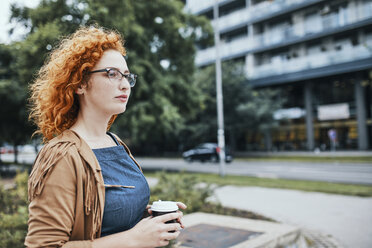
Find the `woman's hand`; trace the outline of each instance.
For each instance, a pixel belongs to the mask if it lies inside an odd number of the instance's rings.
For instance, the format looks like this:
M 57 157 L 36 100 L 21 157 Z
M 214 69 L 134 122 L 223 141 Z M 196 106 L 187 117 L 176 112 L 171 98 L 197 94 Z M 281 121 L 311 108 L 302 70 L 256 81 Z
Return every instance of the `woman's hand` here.
M 181 209 L 186 209 L 187 207 L 184 203 L 180 202 L 176 202 L 177 206 Z M 152 214 L 151 205 L 147 205 L 146 209 L 147 209 L 149 215 L 151 216 Z M 185 228 L 185 227 L 182 222 L 181 218 L 177 218 L 177 222 L 180 223 L 181 227 L 181 228 Z M 181 211 L 177 211 L 177 212 L 182 214 L 181 216 L 182 218 L 183 214 Z
M 138 247 L 155 247 L 164 246 L 168 245 L 169 241 L 177 238 L 180 233 L 181 225 L 180 223 L 173 223 L 165 224 L 165 222 L 176 219 L 178 220 L 183 216 L 181 211 L 175 213 L 171 213 L 155 217 L 148 217 L 143 219 L 134 227 L 128 231 L 136 242 Z M 175 232 L 169 232 L 173 230 Z
M 166 224 L 165 222 L 176 219 L 180 219 L 182 216 L 182 212 L 177 212 L 175 213 L 171 213 L 155 217 L 151 216 L 143 219 L 136 225 L 130 230 L 110 235 L 97 239 L 93 241 L 93 248 L 108 248 L 106 247 L 115 248 L 148 248 L 159 247 L 168 245 L 170 240 L 176 239 L 180 233 L 181 226 L 180 223 L 172 223 Z

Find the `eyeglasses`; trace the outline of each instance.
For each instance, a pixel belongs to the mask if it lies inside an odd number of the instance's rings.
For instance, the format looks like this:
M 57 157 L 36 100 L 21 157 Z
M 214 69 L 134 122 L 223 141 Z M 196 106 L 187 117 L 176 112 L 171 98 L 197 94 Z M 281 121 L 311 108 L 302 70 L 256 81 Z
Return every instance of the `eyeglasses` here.
M 89 74 L 101 72 L 106 72 L 107 74 L 107 76 L 111 82 L 114 81 L 121 81 L 124 76 L 128 81 L 130 85 L 130 87 L 134 87 L 136 83 L 137 74 L 128 73 L 130 74 L 124 74 L 117 69 L 115 68 L 106 68 L 104 69 L 97 70 L 93 71 L 90 71 Z

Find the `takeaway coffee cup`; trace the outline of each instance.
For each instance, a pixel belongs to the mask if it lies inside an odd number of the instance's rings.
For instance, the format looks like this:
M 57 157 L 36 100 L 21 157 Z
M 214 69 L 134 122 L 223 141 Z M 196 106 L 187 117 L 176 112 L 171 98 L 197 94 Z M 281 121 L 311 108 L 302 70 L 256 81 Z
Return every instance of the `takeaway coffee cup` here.
M 164 201 L 158 200 L 160 201 L 154 201 L 151 207 L 152 215 L 154 217 L 170 213 L 177 212 L 178 208 L 178 204 L 177 206 L 176 202 L 170 201 Z M 171 220 L 166 222 L 167 223 L 177 223 L 177 220 L 175 219 Z M 173 230 L 172 232 L 174 232 Z

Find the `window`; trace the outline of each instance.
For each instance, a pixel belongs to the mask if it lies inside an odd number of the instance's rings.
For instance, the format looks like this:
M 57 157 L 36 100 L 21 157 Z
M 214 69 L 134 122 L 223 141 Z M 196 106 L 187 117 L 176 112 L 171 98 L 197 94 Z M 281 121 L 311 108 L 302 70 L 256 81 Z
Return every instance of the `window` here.
M 243 9 L 246 7 L 246 1 L 244 0 L 236 0 L 220 6 L 219 9 L 219 15 L 220 17 L 226 15 L 227 15 L 233 12 L 238 10 Z
M 248 34 L 248 30 L 247 26 L 244 26 L 239 28 L 223 33 L 220 34 L 220 39 L 226 42 L 229 42 L 235 39 L 241 38 L 242 37 L 246 37 Z

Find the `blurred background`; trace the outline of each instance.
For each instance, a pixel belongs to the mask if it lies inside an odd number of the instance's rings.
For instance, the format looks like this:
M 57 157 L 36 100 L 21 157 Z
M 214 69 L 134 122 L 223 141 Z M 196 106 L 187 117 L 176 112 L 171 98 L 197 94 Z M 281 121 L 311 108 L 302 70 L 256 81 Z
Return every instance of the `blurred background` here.
M 336 148 L 347 150 L 368 150 L 371 143 L 371 85 L 372 73 L 371 69 L 372 43 L 371 23 L 372 11 L 372 1 L 367 0 L 353 1 L 332 0 L 326 1 L 279 0 L 275 1 L 253 0 L 241 0 L 239 1 L 220 1 L 218 21 L 222 45 L 220 53 L 223 61 L 243 64 L 247 84 L 259 91 L 268 89 L 277 91 L 275 96 L 282 100 L 281 104 L 274 104 L 265 111 L 273 111 L 272 120 L 268 120 L 268 125 L 256 131 L 262 123 L 254 128 L 243 128 L 239 141 L 233 140 L 231 132 L 227 132 L 229 142 L 240 150 L 311 150 L 315 149 L 326 150 L 332 146 L 328 133 L 332 128 L 337 134 Z M 214 24 L 212 8 L 214 1 L 203 1 L 201 5 L 196 0 L 187 1 L 186 7 L 192 14 L 206 16 Z M 204 67 L 214 62 L 215 56 L 214 46 L 198 46 L 195 61 L 198 68 Z
M 118 30 L 124 37 L 128 55 L 127 62 L 131 71 L 139 75 L 126 111 L 116 119 L 111 131 L 119 135 L 127 144 L 144 169 L 147 178 L 169 183 L 152 189 L 154 200 L 171 195 L 168 191 L 162 193 L 161 188 L 174 189 L 173 198 L 190 204 L 189 212 L 202 211 L 269 220 L 278 216 L 265 212 L 269 217 L 208 205 L 205 209 L 203 203 L 214 193 L 208 187 L 203 191 L 193 188 L 201 182 L 219 185 L 233 185 L 288 189 L 350 196 L 346 201 L 358 202 L 359 197 L 371 199 L 372 193 L 372 41 L 372 0 L 158 0 L 154 1 L 136 0 L 4 0 L 0 12 L 0 161 L 1 182 L 5 188 L 0 187 L 0 226 L 13 231 L 0 232 L 0 247 L 21 247 L 27 226 L 26 189 L 27 173 L 42 145 L 40 137 L 31 136 L 35 129 L 28 120 L 28 87 L 49 54 L 62 38 L 74 32 L 79 26 L 98 24 L 104 27 Z M 222 79 L 225 141 L 226 145 L 226 178 L 218 177 L 219 148 L 217 144 L 216 58 L 215 31 L 220 41 L 218 53 L 222 63 Z M 328 229 L 324 231 L 338 237 L 350 247 L 370 247 L 372 243 L 372 215 L 365 216 L 363 207 L 359 229 L 368 230 L 371 235 L 347 237 L 348 230 Z M 155 174 L 160 170 L 194 172 L 190 175 Z M 325 223 L 320 221 L 318 227 L 310 224 L 309 228 L 322 228 L 333 221 L 324 219 Z M 16 180 L 14 176 L 17 170 L 26 170 Z M 254 210 L 253 206 L 239 206 L 247 211 Z M 214 16 L 213 7 L 218 8 L 218 15 Z M 370 201 L 363 206 L 372 207 Z M 229 205 L 236 208 L 240 205 Z
M 216 55 L 212 30 L 218 23 L 224 102 L 226 145 L 238 154 L 254 151 L 298 151 L 369 150 L 372 142 L 372 104 L 371 100 L 372 66 L 372 0 L 344 1 L 340 0 L 324 1 L 280 0 L 275 1 L 249 0 L 219 1 L 217 19 L 213 21 L 213 1 L 156 1 L 147 5 L 142 1 L 112 1 L 108 2 L 67 0 L 45 1 L 8 1 L 7 8 L 3 8 L 0 52 L 1 56 L 0 73 L 1 116 L 0 141 L 4 151 L 26 144 L 37 145 L 41 143 L 36 137 L 30 138 L 34 129 L 27 120 L 28 110 L 27 106 L 28 86 L 50 51 L 58 44 L 58 40 L 74 31 L 80 25 L 98 24 L 108 28 L 115 28 L 124 35 L 128 52 L 128 60 L 131 70 L 139 74 L 139 82 L 134 91 L 127 111 L 115 123 L 112 130 L 125 139 L 135 153 L 142 156 L 178 156 L 184 151 L 204 142 L 217 142 L 215 63 Z

